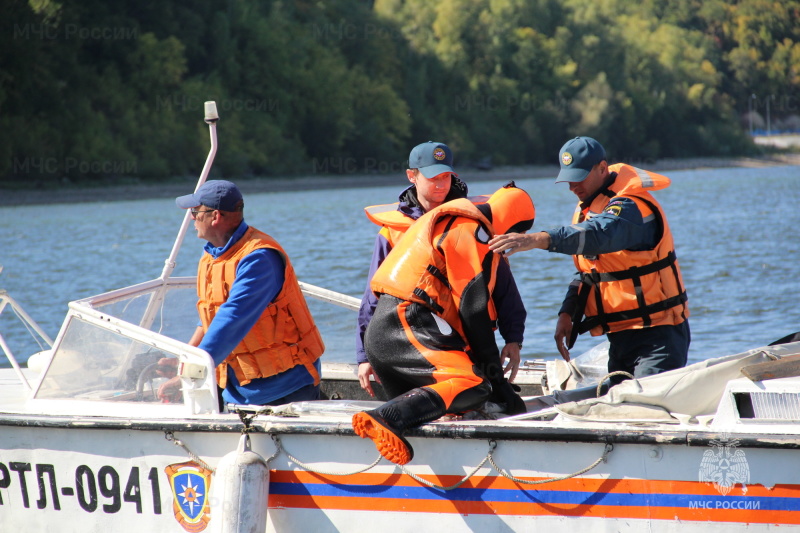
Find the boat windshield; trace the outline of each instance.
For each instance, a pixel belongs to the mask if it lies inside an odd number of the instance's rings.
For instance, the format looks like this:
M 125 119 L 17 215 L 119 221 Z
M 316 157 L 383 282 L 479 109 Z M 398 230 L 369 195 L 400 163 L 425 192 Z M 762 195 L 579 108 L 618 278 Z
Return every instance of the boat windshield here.
M 155 393 L 159 385 L 166 380 L 163 371 L 159 372 L 158 362 L 169 354 L 115 332 L 99 327 L 95 324 L 75 318 L 70 323 L 64 337 L 58 347 L 45 377 L 35 397 L 43 399 L 63 398 L 141 401 L 158 401 Z
M 213 384 L 213 365 L 205 352 L 185 344 L 197 326 L 195 281 L 191 278 L 176 278 L 165 285 L 158 282 L 151 282 L 71 303 L 69 312 L 54 346 L 51 360 L 34 395 L 35 399 L 72 399 L 161 403 L 156 393 L 160 384 L 175 375 L 179 362 L 188 364 L 194 369 L 183 383 L 184 392 L 193 386 Z

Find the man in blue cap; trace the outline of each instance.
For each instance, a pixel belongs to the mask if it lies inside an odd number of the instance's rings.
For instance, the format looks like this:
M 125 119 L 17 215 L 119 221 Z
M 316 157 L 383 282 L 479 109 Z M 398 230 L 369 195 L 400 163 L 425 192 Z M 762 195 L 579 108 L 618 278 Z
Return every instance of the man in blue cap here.
M 649 192 L 670 186 L 670 178 L 625 164 L 608 165 L 605 150 L 599 142 L 589 137 L 577 137 L 564 144 L 560 151 L 560 170 L 556 182 L 566 182 L 579 200 L 572 225 L 526 235 L 520 234 L 499 235 L 489 242 L 495 252 L 510 255 L 519 251 L 541 249 L 573 256 L 578 272 L 559 311 L 555 335 L 557 347 L 563 358 L 569 362 L 569 352 L 578 334 L 588 331 L 593 335 L 607 335 L 610 344 L 608 372 L 622 371 L 638 378 L 685 366 L 690 342 L 687 299 L 670 229 L 664 211 Z M 614 385 L 625 378 L 621 374 L 611 377 Z
M 413 458 L 413 449 L 404 436 L 406 430 L 437 419 L 447 413 L 458 414 L 485 408 L 488 399 L 509 415 L 525 413 L 525 404 L 505 377 L 494 332 L 495 310 L 492 304 L 493 281 L 499 265 L 507 261 L 488 249 L 489 236 L 498 233 L 525 231 L 533 227 L 535 208 L 529 194 L 511 182 L 497 191 L 483 203 L 476 205 L 468 199 L 456 199 L 426 213 L 408 229 L 371 280 L 371 288 L 378 297 L 378 304 L 365 336 L 365 348 L 390 400 L 378 408 L 357 413 L 352 420 L 354 430 L 361 438 L 371 438 L 385 459 L 404 465 Z
M 200 324 L 188 343 L 209 353 L 217 366 L 217 381 L 222 390 L 222 398 L 226 403 L 265 405 L 278 405 L 293 402 L 319 399 L 320 357 L 324 350 L 324 344 L 305 301 L 287 254 L 272 237 L 248 225 L 244 220 L 242 195 L 234 183 L 223 180 L 213 180 L 205 183 L 193 193 L 176 199 L 177 207 L 190 210 L 198 237 L 207 241 L 198 269 L 197 283 Z M 174 399 L 181 381 L 176 377 L 161 386 L 158 393 L 163 400 Z
M 377 304 L 377 298 L 370 287 L 370 281 L 389 253 L 409 227 L 424 214 L 448 201 L 467 197 L 467 185 L 459 179 L 453 168 L 453 153 L 445 143 L 429 141 L 414 147 L 410 153 L 406 176 L 411 185 L 402 191 L 397 204 L 372 206 L 365 209 L 368 218 L 382 228 L 376 238 L 366 285 L 357 320 L 356 351 L 360 386 L 374 397 L 374 393 L 369 377 L 375 375 L 367 357 L 364 347 L 364 336 Z M 526 311 L 509 266 L 503 262 L 498 270 L 493 299 L 497 311 L 499 331 L 506 343 L 501 352 L 501 361 L 513 381 L 520 363 L 520 353 L 524 334 Z

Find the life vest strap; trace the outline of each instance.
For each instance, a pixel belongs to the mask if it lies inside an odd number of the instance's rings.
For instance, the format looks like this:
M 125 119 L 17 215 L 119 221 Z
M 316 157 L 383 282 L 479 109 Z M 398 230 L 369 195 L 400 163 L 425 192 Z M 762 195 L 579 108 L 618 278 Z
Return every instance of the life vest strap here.
M 637 318 L 641 319 L 644 327 L 652 326 L 651 313 L 662 311 L 681 304 L 687 300 L 685 289 L 681 288 L 681 295 L 650 305 L 646 304 L 641 278 L 667 268 L 671 269 L 677 280 L 679 280 L 676 267 L 677 259 L 675 252 L 671 251 L 664 258 L 644 266 L 634 267 L 620 271 L 601 273 L 593 269 L 591 273 L 582 273 L 581 280 L 589 286 L 595 286 L 595 296 L 598 315 L 582 322 L 579 327 L 580 334 L 596 326 L 601 326 L 604 334 L 609 332 L 611 323 Z M 632 280 L 639 309 L 621 312 L 605 313 L 603 309 L 602 296 L 598 286 L 602 282 L 622 281 L 623 280 Z M 666 305 L 680 296 L 685 297 L 682 301 L 674 304 Z
M 685 291 L 678 295 L 659 302 L 648 305 L 642 308 L 605 314 L 587 318 L 582 321 L 579 326 L 579 332 L 582 333 L 586 332 L 597 326 L 601 326 L 606 333 L 610 331 L 609 324 L 633 319 L 638 319 L 682 305 L 688 300 L 688 296 Z
M 634 285 L 635 294 L 637 299 L 637 304 L 640 309 L 646 307 L 647 305 L 642 284 L 641 277 L 636 275 L 632 280 Z M 649 313 L 642 317 L 644 327 L 649 327 L 653 324 Z
M 440 305 L 423 290 L 420 288 L 415 288 L 413 292 L 415 296 L 419 298 L 427 305 L 437 313 L 441 315 L 444 311 L 444 308 Z
M 590 285 L 596 285 L 603 282 L 608 282 L 619 281 L 642 277 L 672 266 L 676 263 L 677 259 L 676 255 L 674 251 L 670 251 L 664 258 L 644 266 L 631 268 L 619 271 L 602 273 L 594 271 L 581 274 L 581 281 Z
M 438 280 L 442 283 L 449 289 L 451 289 L 451 286 L 445 274 L 438 268 L 435 265 L 429 264 L 426 269 L 430 273 Z
M 607 316 L 604 308 L 602 294 L 599 287 L 599 282 L 594 284 L 594 295 L 598 318 Z M 607 319 L 599 320 L 602 325 L 603 334 L 607 334 L 610 330 Z M 592 273 L 593 279 L 599 279 L 599 273 L 594 269 L 592 269 Z
M 442 245 L 446 238 L 451 228 L 457 220 L 459 215 L 455 214 L 450 214 L 452 215 L 448 215 L 449 218 L 443 230 L 441 235 L 436 244 L 436 247 L 439 252 L 443 254 L 444 252 L 442 248 Z M 444 215 L 440 220 L 445 220 Z

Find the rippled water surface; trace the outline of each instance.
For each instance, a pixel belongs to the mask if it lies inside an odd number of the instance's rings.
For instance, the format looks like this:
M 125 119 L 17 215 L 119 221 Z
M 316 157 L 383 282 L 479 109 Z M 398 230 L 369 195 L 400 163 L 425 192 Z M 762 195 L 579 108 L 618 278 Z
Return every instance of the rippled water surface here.
M 765 167 L 668 172 L 674 185 L 655 194 L 668 214 L 690 299 L 692 341 L 690 360 L 695 361 L 757 347 L 800 329 L 800 167 Z M 184 213 L 170 200 L 128 201 L 0 208 L 0 288 L 7 291 L 54 338 L 66 312 L 67 302 L 159 277 L 173 244 Z M 302 281 L 361 298 L 376 229 L 363 215 L 363 206 L 394 201 L 405 183 L 399 176 L 397 186 L 331 190 L 249 194 L 243 181 L 248 223 L 275 236 L 286 249 Z M 571 258 L 538 250 L 512 256 L 512 267 L 528 311 L 524 357 L 557 357 L 552 336 L 557 310 L 574 271 Z M 568 223 L 576 200 L 567 187 L 548 178 L 516 181 L 533 196 L 537 210 L 535 229 L 546 229 Z M 322 330 L 328 347 L 325 357 L 331 361 L 351 361 L 354 357 L 355 312 L 312 301 L 312 310 Z M 0 316 L 0 331 L 20 361 L 39 349 L 8 308 Z M 203 246 L 190 229 L 179 255 L 175 275 L 193 275 Z M 488 179 L 470 182 L 470 194 L 490 193 L 504 182 Z M 577 354 L 597 344 L 600 340 L 583 335 L 574 348 Z

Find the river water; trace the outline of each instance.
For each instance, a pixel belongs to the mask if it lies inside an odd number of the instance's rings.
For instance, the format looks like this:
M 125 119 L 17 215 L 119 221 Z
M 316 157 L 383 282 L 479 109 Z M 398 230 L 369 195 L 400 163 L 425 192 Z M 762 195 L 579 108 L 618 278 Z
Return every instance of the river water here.
M 689 296 L 692 336 L 690 362 L 759 347 L 800 329 L 800 168 L 780 167 L 707 169 L 667 172 L 674 182 L 670 188 L 654 193 L 668 214 Z M 6 207 L 0 208 L 0 285 L 54 338 L 58 333 L 68 302 L 159 277 L 172 247 L 184 214 L 171 199 Z M 248 194 L 244 181 L 246 221 L 273 236 L 286 248 L 302 281 L 361 298 L 376 229 L 363 215 L 363 206 L 394 201 L 405 182 L 400 176 L 397 185 L 329 190 Z M 552 336 L 557 310 L 574 271 L 571 258 L 538 250 L 511 256 L 512 268 L 528 311 L 523 358 L 557 358 Z M 565 184 L 554 184 L 552 177 L 517 180 L 533 197 L 538 212 L 534 229 L 546 229 L 569 223 L 576 200 Z M 327 343 L 326 360 L 351 362 L 354 358 L 355 312 L 310 300 L 310 305 Z M 40 349 L 8 307 L 0 316 L 0 331 L 20 363 Z M 190 228 L 180 252 L 174 275 L 193 276 L 203 245 Z M 502 180 L 470 181 L 470 194 L 486 194 L 503 185 Z M 579 354 L 603 340 L 582 335 L 573 351 Z M 8 364 L 0 353 L 0 365 Z

